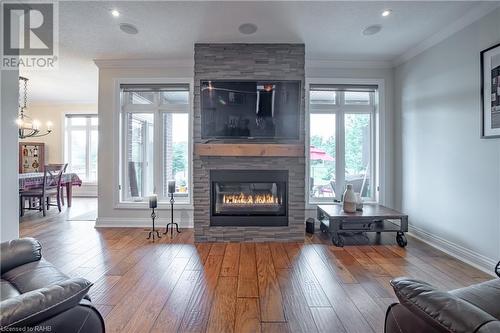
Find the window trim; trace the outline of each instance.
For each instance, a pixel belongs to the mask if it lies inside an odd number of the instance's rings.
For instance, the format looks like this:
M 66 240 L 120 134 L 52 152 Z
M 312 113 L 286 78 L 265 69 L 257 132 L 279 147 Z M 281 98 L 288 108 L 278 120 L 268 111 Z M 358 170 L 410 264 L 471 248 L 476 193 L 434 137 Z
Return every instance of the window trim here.
M 179 77 L 171 77 L 167 78 L 161 77 L 156 77 L 152 78 L 117 78 L 113 80 L 113 91 L 114 95 L 112 109 L 114 110 L 113 115 L 113 167 L 118 171 L 113 178 L 112 192 L 113 194 L 113 208 L 118 209 L 148 209 L 148 201 L 137 202 L 121 200 L 121 189 L 120 185 L 123 173 L 124 172 L 121 159 L 124 147 L 123 135 L 125 135 L 121 129 L 122 125 L 121 85 L 126 84 L 164 84 L 169 85 L 174 84 L 187 85 L 189 94 L 187 111 L 188 117 L 188 181 L 189 187 L 192 191 L 193 185 L 193 165 L 192 161 L 193 143 L 193 91 L 194 83 L 193 78 Z M 175 206 L 179 209 L 193 209 L 192 196 L 192 192 L 189 191 L 188 199 L 180 202 L 175 202 Z M 158 201 L 158 209 L 169 209 L 171 204 L 167 201 Z M 155 165 L 161 162 L 160 159 L 155 157 Z M 161 149 L 161 145 L 157 145 L 157 149 Z M 156 151 L 155 149 L 155 156 L 159 156 Z
M 99 119 L 98 113 L 82 113 L 66 112 L 63 114 L 62 125 L 63 123 L 62 140 L 62 154 L 64 163 L 68 163 L 69 167 L 71 156 L 70 148 L 71 146 L 71 140 L 68 135 L 68 131 L 69 129 L 66 123 L 67 119 L 79 117 L 83 117 L 87 118 L 87 123 L 84 125 L 72 125 L 71 128 L 74 129 L 83 129 L 86 131 L 88 129 L 92 130 L 94 126 L 99 132 L 99 125 L 91 125 L 91 118 L 95 117 Z M 88 173 L 90 164 L 89 162 L 91 136 L 86 134 L 86 169 Z M 89 182 L 82 179 L 83 185 L 98 186 L 98 174 L 95 182 Z
M 365 79 L 343 78 L 306 78 L 305 105 L 305 112 L 306 116 L 305 123 L 305 141 L 306 177 L 305 181 L 306 187 L 309 190 L 310 178 L 310 124 L 311 106 L 309 102 L 309 94 L 311 85 L 325 84 L 326 85 L 346 84 L 353 85 L 378 85 L 378 94 L 374 94 L 374 105 L 349 105 L 355 112 L 364 113 L 363 109 L 374 107 L 372 123 L 372 152 L 374 155 L 372 158 L 372 172 L 375 186 L 374 187 L 373 203 L 385 204 L 386 200 L 386 178 L 383 172 L 386 166 L 385 137 L 385 79 Z M 308 190 L 305 193 L 306 209 L 314 209 L 318 204 L 327 203 L 331 204 L 334 203 L 332 199 L 318 200 L 310 196 Z M 331 109 L 338 109 L 342 108 L 342 103 L 333 104 L 319 108 L 315 105 L 316 111 L 313 113 L 332 113 Z M 336 118 L 336 131 L 343 131 L 343 112 L 338 112 Z M 341 150 L 345 142 L 337 142 L 336 147 L 336 155 L 340 156 Z M 336 170 L 340 170 L 339 167 L 343 169 L 343 160 L 336 158 Z M 340 138 L 346 137 L 342 132 Z M 345 174 L 340 176 L 344 178 Z

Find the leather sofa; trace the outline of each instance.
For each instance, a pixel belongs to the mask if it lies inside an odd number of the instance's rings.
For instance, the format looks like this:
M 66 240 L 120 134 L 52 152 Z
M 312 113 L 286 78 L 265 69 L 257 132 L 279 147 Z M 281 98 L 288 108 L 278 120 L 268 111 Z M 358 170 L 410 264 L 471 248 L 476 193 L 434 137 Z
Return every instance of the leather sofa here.
M 473 333 L 487 333 L 500 332 L 500 279 L 496 279 L 447 292 L 440 291 L 429 284 L 418 280 L 407 278 L 398 278 L 391 281 L 392 286 L 400 303 L 391 304 L 387 311 L 385 321 L 385 333 L 429 333 L 436 332 Z
M 1 277 L 0 284 L 0 331 L 15 332 L 33 331 L 37 332 L 90 333 L 99 333 L 105 331 L 103 318 L 91 302 L 87 293 L 93 284 L 82 278 L 70 278 L 61 272 L 54 266 L 42 258 L 40 242 L 32 238 L 24 238 L 1 243 L 0 252 Z

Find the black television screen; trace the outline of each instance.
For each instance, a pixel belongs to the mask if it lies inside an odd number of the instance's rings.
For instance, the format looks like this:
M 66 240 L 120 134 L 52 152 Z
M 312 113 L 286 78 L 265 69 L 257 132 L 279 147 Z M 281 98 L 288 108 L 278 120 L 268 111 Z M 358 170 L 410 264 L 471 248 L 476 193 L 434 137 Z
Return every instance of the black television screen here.
M 206 139 L 215 138 L 266 138 L 299 139 L 299 123 L 301 91 L 300 81 L 217 81 L 201 81 L 201 105 L 202 127 L 202 138 Z

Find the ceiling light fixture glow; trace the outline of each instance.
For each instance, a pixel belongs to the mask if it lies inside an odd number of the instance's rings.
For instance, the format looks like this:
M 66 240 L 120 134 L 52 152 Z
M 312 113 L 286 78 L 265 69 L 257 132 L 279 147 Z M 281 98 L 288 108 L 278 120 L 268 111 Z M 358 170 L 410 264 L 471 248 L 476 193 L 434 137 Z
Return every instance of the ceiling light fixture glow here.
M 383 11 L 381 15 L 384 17 L 386 17 L 392 14 L 392 10 L 391 9 L 387 9 Z
M 118 10 L 114 9 L 110 11 L 112 12 L 111 13 L 113 17 L 118 17 L 120 16 L 120 12 Z

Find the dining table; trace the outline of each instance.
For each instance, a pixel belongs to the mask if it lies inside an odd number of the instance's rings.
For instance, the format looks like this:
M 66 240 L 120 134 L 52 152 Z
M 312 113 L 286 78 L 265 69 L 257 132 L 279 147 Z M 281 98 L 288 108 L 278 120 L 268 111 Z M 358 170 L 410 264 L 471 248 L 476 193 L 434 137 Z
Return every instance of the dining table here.
M 19 188 L 22 192 L 22 190 L 30 190 L 42 187 L 43 183 L 44 173 L 42 172 L 34 172 L 32 173 L 23 173 L 19 174 Z M 72 190 L 73 186 L 82 186 L 82 181 L 79 176 L 75 173 L 63 173 L 61 179 L 61 185 L 66 188 L 66 195 L 67 199 L 68 207 L 71 207 L 72 203 Z

